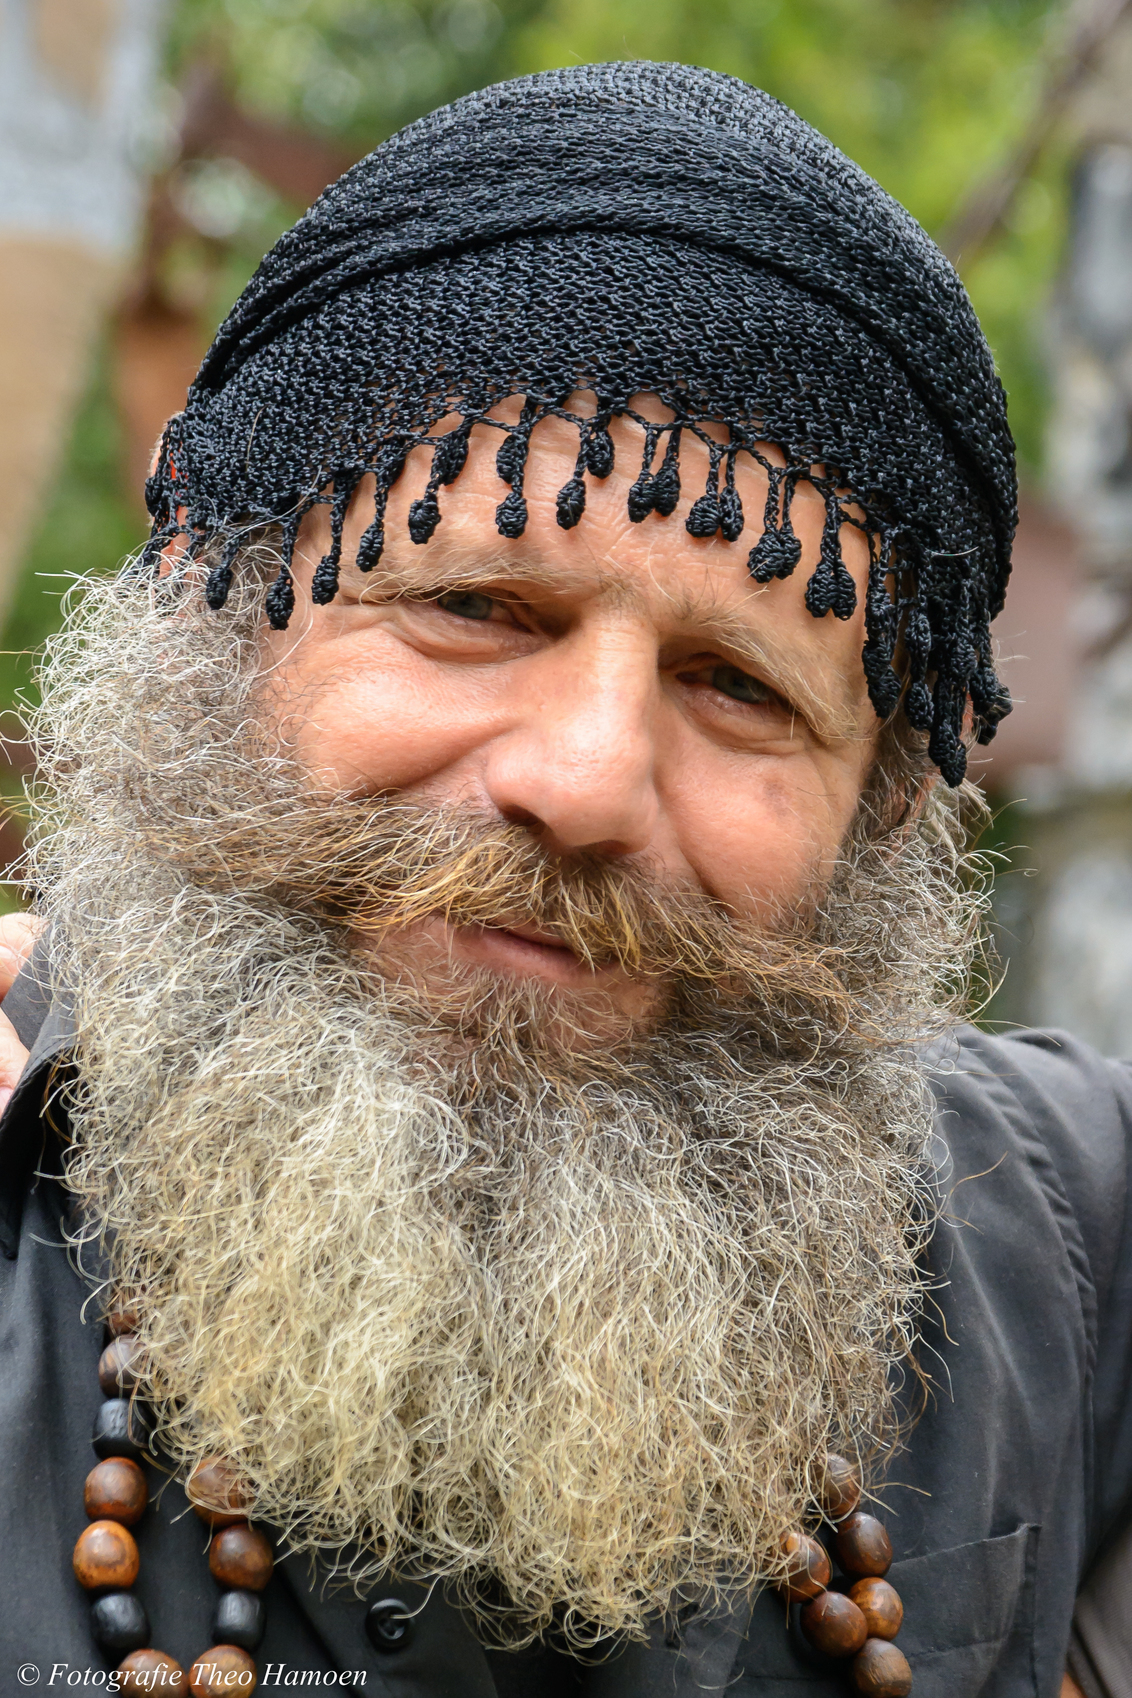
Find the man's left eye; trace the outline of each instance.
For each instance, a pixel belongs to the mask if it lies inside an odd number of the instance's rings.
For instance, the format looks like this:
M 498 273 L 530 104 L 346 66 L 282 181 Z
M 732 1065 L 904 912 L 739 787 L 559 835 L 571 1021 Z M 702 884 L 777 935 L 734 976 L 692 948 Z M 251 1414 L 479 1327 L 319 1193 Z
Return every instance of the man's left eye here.
M 732 665 L 720 664 L 712 669 L 709 676 L 710 685 L 731 699 L 760 705 L 772 700 L 772 692 L 760 680 Z
M 494 598 L 479 592 L 468 590 L 463 592 L 459 590 L 445 593 L 436 597 L 436 604 L 445 611 L 458 617 L 481 621 L 490 620 L 496 606 Z

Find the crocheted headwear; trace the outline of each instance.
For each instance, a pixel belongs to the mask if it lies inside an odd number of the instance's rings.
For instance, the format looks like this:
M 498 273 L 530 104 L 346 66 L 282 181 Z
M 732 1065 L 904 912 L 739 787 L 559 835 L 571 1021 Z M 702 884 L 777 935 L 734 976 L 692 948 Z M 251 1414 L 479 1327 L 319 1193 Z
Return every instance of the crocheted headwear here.
M 789 513 L 796 483 L 808 478 L 827 503 L 820 559 L 805 588 L 811 614 L 849 618 L 857 597 L 838 544 L 844 521 L 866 531 L 871 552 L 863 662 L 874 709 L 885 718 L 900 705 L 949 784 L 962 780 L 967 756 L 959 737 L 969 696 L 979 741 L 988 742 L 1010 703 L 993 670 L 988 623 L 1002 607 L 1017 509 L 1013 446 L 992 357 L 958 276 L 913 218 L 832 145 L 771 97 L 733 78 L 688 66 L 635 63 L 576 67 L 507 82 L 464 98 L 401 131 L 333 184 L 266 257 L 216 337 L 180 414 L 170 423 L 146 494 L 154 522 L 146 563 L 179 533 L 213 561 L 205 592 L 214 609 L 223 606 L 243 543 L 266 523 L 280 527 L 283 566 L 264 603 L 271 626 L 285 628 L 295 602 L 289 562 L 300 520 L 315 503 L 329 503 L 333 543 L 313 578 L 314 602 L 334 598 L 345 509 L 364 474 L 376 475 L 376 505 L 357 563 L 371 570 L 383 551 L 385 498 L 414 446 L 432 446 L 431 478 L 408 518 L 412 540 L 425 543 L 441 520 L 440 489 L 459 478 L 471 428 L 507 397 L 525 397 L 517 424 L 487 419 L 500 433 L 498 531 L 517 538 L 528 516 L 522 486 L 535 425 L 552 414 L 578 429 L 576 472 L 558 495 L 558 522 L 569 529 L 583 517 L 588 479 L 606 477 L 613 466 L 612 417 L 638 419 L 644 454 L 627 500 L 633 522 L 672 515 L 680 498 L 680 440 L 691 432 L 707 445 L 711 472 L 684 521 L 692 535 L 738 541 L 747 523 L 735 486 L 736 457 L 745 453 L 764 466 L 770 488 L 748 565 L 757 582 L 790 576 L 800 556 Z M 673 417 L 660 425 L 632 411 L 633 396 L 657 394 Z M 597 396 L 593 415 L 570 412 L 566 402 L 579 389 Z M 727 426 L 726 444 L 703 429 L 710 422 Z

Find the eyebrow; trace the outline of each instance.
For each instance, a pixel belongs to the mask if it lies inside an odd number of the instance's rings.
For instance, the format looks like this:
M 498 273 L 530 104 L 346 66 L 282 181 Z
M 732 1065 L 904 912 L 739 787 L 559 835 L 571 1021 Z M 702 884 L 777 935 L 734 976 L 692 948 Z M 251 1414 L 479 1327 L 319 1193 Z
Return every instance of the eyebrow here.
M 512 548 L 487 552 L 466 550 L 457 535 L 435 540 L 416 556 L 397 551 L 396 564 L 379 566 L 367 575 L 359 574 L 351 561 L 343 565 L 343 575 L 350 574 L 360 586 L 363 601 L 371 588 L 377 597 L 411 593 L 425 594 L 451 586 L 470 587 L 498 585 L 501 579 L 558 593 L 595 587 L 602 593 L 619 595 L 628 602 L 641 599 L 638 588 L 619 573 L 615 562 L 582 571 L 547 563 L 533 549 L 517 556 Z M 754 629 L 743 607 L 719 605 L 718 598 L 690 592 L 679 599 L 668 597 L 675 623 L 761 673 L 767 683 L 805 718 L 819 738 L 828 743 L 859 741 L 864 734 L 859 707 L 846 680 L 839 678 L 836 701 L 817 691 L 799 662 L 772 633 Z M 752 606 L 760 599 L 752 586 Z
M 501 549 L 498 553 L 470 552 L 461 547 L 458 539 L 431 540 L 427 548 L 410 554 L 395 552 L 393 565 L 386 564 L 387 557 L 367 575 L 359 573 L 352 560 L 343 563 L 342 576 L 351 575 L 364 591 L 372 587 L 379 595 L 412 592 L 425 593 L 454 584 L 469 587 L 497 583 L 503 578 L 557 592 L 567 589 L 581 589 L 593 582 L 593 572 L 575 572 L 560 566 L 551 566 L 531 552 L 518 557 L 514 552 Z

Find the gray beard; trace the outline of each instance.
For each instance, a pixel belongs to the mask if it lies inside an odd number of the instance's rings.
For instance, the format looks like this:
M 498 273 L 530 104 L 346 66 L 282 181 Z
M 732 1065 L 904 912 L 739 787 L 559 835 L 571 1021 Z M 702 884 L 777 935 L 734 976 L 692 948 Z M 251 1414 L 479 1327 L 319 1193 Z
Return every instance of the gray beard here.
M 383 1569 L 445 1578 L 493 1638 L 521 1644 L 554 1623 L 574 1645 L 604 1634 L 634 1634 L 678 1592 L 757 1582 L 782 1571 L 782 1536 L 811 1513 L 826 1448 L 875 1461 L 892 1441 L 893 1370 L 909 1361 L 922 1285 L 916 1262 L 929 1228 L 930 1108 L 914 1046 L 939 1025 L 972 930 L 944 812 L 879 844 L 860 831 L 766 986 L 757 973 L 724 993 L 673 966 L 664 1010 L 598 1050 L 550 1040 L 539 998 L 480 977 L 440 1007 L 372 969 L 337 921 L 269 886 L 224 876 L 223 830 L 310 809 L 301 778 L 248 736 L 258 670 L 247 609 L 218 617 L 149 610 L 147 594 L 94 590 L 55 654 L 38 723 L 46 780 L 33 866 L 60 976 L 75 999 L 80 1084 L 73 1092 L 68 1172 L 88 1237 L 102 1241 L 116 1298 L 137 1310 L 163 1442 L 181 1467 L 218 1452 L 241 1470 L 256 1507 L 298 1549 L 348 1552 L 354 1576 Z M 844 995 L 829 994 L 830 960 Z

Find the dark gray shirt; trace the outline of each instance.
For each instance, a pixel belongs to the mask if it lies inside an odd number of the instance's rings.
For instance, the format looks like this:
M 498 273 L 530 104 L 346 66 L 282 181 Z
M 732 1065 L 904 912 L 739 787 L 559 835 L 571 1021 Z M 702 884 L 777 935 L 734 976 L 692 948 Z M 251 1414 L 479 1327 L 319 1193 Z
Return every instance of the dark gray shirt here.
M 906 1603 L 899 1643 L 913 1666 L 915 1698 L 1055 1698 L 1065 1666 L 1076 1594 L 1103 1595 L 1107 1552 L 1118 1561 L 1132 1517 L 1132 1225 L 1129 1208 L 1132 1072 L 1064 1036 L 1033 1032 L 995 1039 L 965 1027 L 931 1069 L 947 1201 L 929 1252 L 932 1287 L 920 1360 L 931 1381 L 927 1400 L 879 1495 L 896 1554 L 890 1577 Z M 89 1602 L 71 1573 L 71 1549 L 81 1529 L 102 1328 L 83 1307 L 89 1288 L 61 1246 L 61 1191 L 51 1081 L 72 1040 L 67 1014 L 25 973 L 4 1005 L 33 1054 L 0 1128 L 0 1695 L 21 1692 L 20 1665 L 36 1665 L 42 1690 L 64 1690 L 73 1672 L 109 1668 L 89 1638 Z M 816 1662 L 775 1594 L 655 1626 L 648 1643 L 587 1667 L 544 1647 L 513 1656 L 484 1651 L 440 1589 L 380 1581 L 360 1600 L 291 1557 L 279 1563 L 267 1591 L 267 1635 L 257 1655 L 261 1688 L 321 1689 L 331 1681 L 386 1698 L 633 1698 L 727 1692 L 735 1698 L 831 1698 L 848 1690 L 844 1671 Z M 156 1644 L 186 1666 L 209 1645 L 216 1591 L 208 1573 L 205 1532 L 178 1487 L 152 1474 L 155 1501 L 137 1530 L 142 1566 L 136 1589 L 148 1609 Z M 364 1632 L 367 1603 L 388 1595 L 404 1602 L 413 1620 L 401 1650 L 377 1652 Z M 1103 1608 L 1091 1642 L 1117 1666 L 1103 1691 L 1117 1698 L 1127 1670 L 1104 1637 Z

